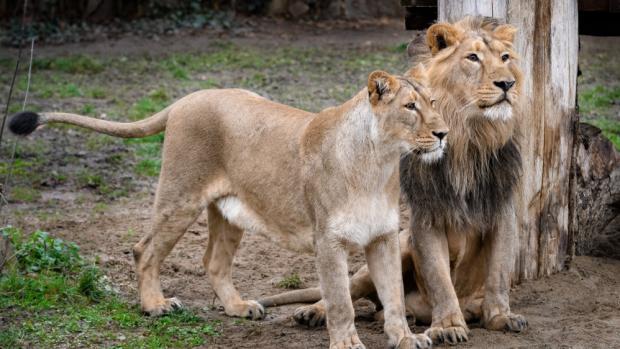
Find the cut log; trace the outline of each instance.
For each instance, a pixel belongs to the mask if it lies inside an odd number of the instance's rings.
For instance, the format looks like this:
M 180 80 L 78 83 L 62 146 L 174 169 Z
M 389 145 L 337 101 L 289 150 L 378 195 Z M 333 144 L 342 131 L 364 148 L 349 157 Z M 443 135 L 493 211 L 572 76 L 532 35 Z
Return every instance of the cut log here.
M 516 26 L 519 30 L 515 44 L 517 53 L 521 56 L 521 64 L 524 74 L 524 89 L 525 101 L 521 121 L 523 128 L 522 150 L 524 165 L 522 184 L 517 200 L 520 224 L 519 241 L 514 277 L 516 281 L 548 275 L 565 267 L 573 249 L 569 246 L 575 225 L 568 223 L 574 221 L 571 216 L 571 203 L 574 199 L 574 191 L 570 181 L 570 176 L 575 126 L 578 117 L 576 111 L 576 89 L 578 50 L 577 0 L 554 0 L 546 1 L 524 0 L 439 0 L 439 20 L 444 21 L 455 21 L 467 15 L 478 15 L 494 17 Z
M 602 135 L 601 130 L 591 125 L 581 123 L 576 149 L 575 167 L 574 171 L 577 195 L 577 218 L 580 229 L 575 238 L 575 252 L 579 255 L 590 255 L 611 257 L 620 259 L 620 155 L 614 148 L 613 144 Z

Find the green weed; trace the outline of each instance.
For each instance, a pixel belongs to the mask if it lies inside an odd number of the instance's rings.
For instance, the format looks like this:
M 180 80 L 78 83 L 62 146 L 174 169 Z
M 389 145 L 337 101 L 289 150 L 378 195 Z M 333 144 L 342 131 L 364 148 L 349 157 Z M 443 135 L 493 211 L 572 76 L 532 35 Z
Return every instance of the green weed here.
M 285 277 L 280 281 L 277 283 L 277 287 L 289 289 L 296 289 L 301 288 L 303 282 L 300 277 L 297 273 L 294 273 L 290 275 Z

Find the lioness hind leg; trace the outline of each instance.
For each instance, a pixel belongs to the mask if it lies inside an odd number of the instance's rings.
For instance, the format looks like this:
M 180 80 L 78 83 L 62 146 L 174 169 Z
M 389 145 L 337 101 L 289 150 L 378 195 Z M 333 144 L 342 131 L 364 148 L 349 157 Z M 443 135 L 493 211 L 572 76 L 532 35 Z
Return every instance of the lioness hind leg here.
M 162 315 L 182 305 L 176 298 L 164 298 L 160 283 L 160 268 L 161 264 L 187 229 L 196 219 L 201 211 L 199 199 L 185 198 L 168 199 L 158 195 L 155 206 L 155 211 L 151 233 L 135 245 L 133 250 L 137 269 L 138 281 L 142 311 L 153 316 Z
M 237 250 L 243 235 L 243 230 L 229 223 L 213 204 L 208 207 L 208 218 L 209 238 L 207 250 L 203 258 L 204 266 L 208 273 L 211 284 L 218 298 L 223 304 L 226 315 L 248 318 L 255 320 L 262 319 L 265 314 L 264 308 L 257 301 L 251 300 L 244 301 L 234 286 L 232 279 L 232 264 L 236 250 Z

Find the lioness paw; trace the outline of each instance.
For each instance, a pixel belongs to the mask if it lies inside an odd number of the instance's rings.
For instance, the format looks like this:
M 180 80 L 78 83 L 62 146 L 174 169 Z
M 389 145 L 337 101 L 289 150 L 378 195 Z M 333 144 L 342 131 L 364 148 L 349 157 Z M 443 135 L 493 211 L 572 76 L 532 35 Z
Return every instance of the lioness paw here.
M 142 305 L 142 311 L 149 316 L 155 316 L 153 317 L 164 315 L 178 309 L 181 309 L 183 306 L 179 299 L 174 297 L 165 299 L 161 301 L 157 302 L 153 305 Z
M 330 349 L 366 349 L 357 335 L 353 335 L 341 341 L 334 343 L 330 344 Z
M 492 330 L 503 331 L 520 332 L 524 331 L 528 326 L 528 322 L 522 315 L 516 314 L 499 314 L 492 318 L 485 326 L 487 329 Z
M 426 330 L 425 333 L 431 339 L 433 343 L 438 344 L 446 343 L 450 345 L 454 345 L 460 343 L 468 341 L 467 329 L 460 326 L 444 327 L 432 327 Z
M 225 309 L 225 313 L 229 316 L 233 316 L 237 317 L 248 318 L 252 320 L 259 320 L 263 319 L 265 315 L 265 311 L 263 306 L 256 301 L 250 300 L 248 301 L 244 301 L 237 303 L 230 307 Z
M 405 336 L 400 342 L 396 348 L 399 349 L 424 349 L 432 347 L 433 341 L 425 334 L 419 334 L 417 335 Z
M 326 318 L 326 314 L 325 309 L 321 304 L 315 304 L 307 306 L 303 306 L 296 309 L 293 315 L 293 317 L 298 324 L 305 325 L 309 327 L 319 327 L 325 325 Z

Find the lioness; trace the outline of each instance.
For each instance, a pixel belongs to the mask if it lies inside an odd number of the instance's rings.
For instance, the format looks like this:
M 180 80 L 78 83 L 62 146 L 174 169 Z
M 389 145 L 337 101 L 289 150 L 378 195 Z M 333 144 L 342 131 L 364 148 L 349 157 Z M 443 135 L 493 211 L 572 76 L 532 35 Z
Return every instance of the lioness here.
M 401 187 L 411 206 L 411 230 L 400 235 L 407 310 L 421 322 L 432 324 L 426 332 L 436 344 L 445 341 L 451 343 L 466 341 L 468 330 L 466 322 L 480 319 L 486 329 L 521 332 L 528 325 L 523 316 L 512 313 L 509 306 L 510 275 L 514 260 L 517 227 L 513 197 L 521 171 L 521 157 L 519 147 L 519 111 L 522 74 L 517 64 L 518 58 L 512 46 L 516 29 L 509 25 L 501 25 L 489 19 L 468 17 L 456 23 L 436 23 L 427 30 L 426 41 L 431 53 L 424 59 L 431 90 L 439 111 L 444 116 L 451 131 L 451 138 L 446 155 L 441 161 L 430 163 L 410 155 L 401 160 Z M 266 306 L 320 300 L 318 288 L 289 292 L 260 300 Z M 294 316 L 299 323 L 315 326 L 322 324 L 326 316 L 323 301 L 297 309 Z M 372 295 L 375 290 L 367 268 L 363 268 L 352 277 L 350 289 L 353 299 Z
M 232 283 L 231 272 L 233 258 L 245 230 L 277 237 L 291 248 L 314 251 L 326 309 L 331 348 L 364 348 L 356 332 L 347 271 L 347 246 L 355 244 L 364 247 L 371 277 L 385 308 L 385 329 L 391 347 L 406 348 L 426 347 L 432 344 L 426 335 L 412 335 L 406 321 L 401 275 L 400 268 L 398 231 L 399 161 L 404 151 L 438 159 L 443 153 L 447 129 L 441 117 L 432 107 L 428 92 L 413 80 L 377 71 L 369 75 L 367 87 L 343 105 L 314 114 L 269 101 L 251 92 L 235 89 L 201 91 L 188 95 L 150 118 L 134 123 L 124 124 L 63 113 L 19 113 L 10 122 L 10 129 L 19 134 L 26 134 L 45 123 L 59 122 L 73 124 L 119 137 L 143 137 L 166 130 L 161 173 L 156 198 L 151 232 L 134 246 L 142 311 L 155 315 L 167 312 L 180 304 L 176 298 L 164 298 L 160 287 L 159 270 L 164 259 L 204 208 L 208 209 L 209 243 L 203 260 L 214 290 L 229 315 L 256 319 L 264 317 L 264 309 L 257 301 L 242 299 Z

